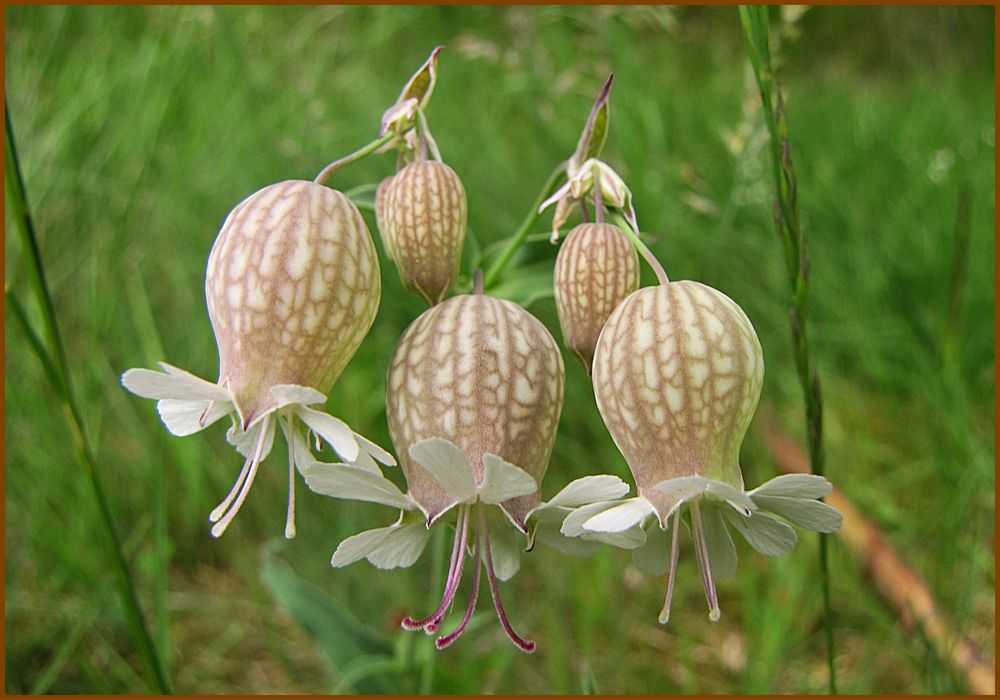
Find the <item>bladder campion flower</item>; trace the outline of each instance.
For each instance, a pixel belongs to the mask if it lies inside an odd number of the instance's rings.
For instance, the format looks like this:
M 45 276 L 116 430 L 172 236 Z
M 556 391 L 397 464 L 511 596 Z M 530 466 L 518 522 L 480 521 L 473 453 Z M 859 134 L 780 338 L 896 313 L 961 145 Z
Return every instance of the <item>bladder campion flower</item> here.
M 781 475 L 750 491 L 745 491 L 738 454 L 760 396 L 763 374 L 762 350 L 752 324 L 740 308 L 723 293 L 694 281 L 679 281 L 642 289 L 631 295 L 611 314 L 598 342 L 594 358 L 593 381 L 598 407 L 615 442 L 631 467 L 639 497 L 593 505 L 570 514 L 562 524 L 564 535 L 586 532 L 612 533 L 639 526 L 652 517 L 662 531 L 673 527 L 669 553 L 663 537 L 650 535 L 644 545 L 634 550 L 633 559 L 642 570 L 659 575 L 669 571 L 666 596 L 659 621 L 668 621 L 678 550 L 679 525 L 684 510 L 689 512 L 696 553 L 712 621 L 720 616 L 714 580 L 733 574 L 737 556 L 727 525 L 743 535 L 755 550 L 769 556 L 781 555 L 793 547 L 798 537 L 788 522 L 819 532 L 834 532 L 843 522 L 838 512 L 818 500 L 833 488 L 825 478 L 812 475 Z
M 289 498 L 285 536 L 294 537 L 294 472 L 314 460 L 295 418 L 330 445 L 344 460 L 354 461 L 364 452 L 387 464 L 395 464 L 391 455 L 353 431 L 343 422 L 310 406 L 324 404 L 329 391 L 357 349 L 373 322 L 380 298 L 379 266 L 371 237 L 357 208 L 340 192 L 308 181 L 288 181 L 271 185 L 249 196 L 228 214 L 208 259 L 206 286 L 208 309 L 220 355 L 220 378 L 215 384 L 161 362 L 162 372 L 133 368 L 122 375 L 123 386 L 140 396 L 157 399 L 159 414 L 169 431 L 178 436 L 196 433 L 227 415 L 236 415 L 227 438 L 247 458 L 232 490 L 210 515 L 212 536 L 221 536 L 244 502 L 260 464 L 272 447 L 276 424 L 281 426 L 289 447 Z
M 540 502 L 538 490 L 550 457 L 563 398 L 564 367 L 556 343 L 542 324 L 519 305 L 480 294 L 455 296 L 426 311 L 404 333 L 391 361 L 387 382 L 387 407 L 390 432 L 409 487 L 405 495 L 383 476 L 371 460 L 355 465 L 317 463 L 306 471 L 307 484 L 318 492 L 337 497 L 373 501 L 402 509 L 397 524 L 352 536 L 338 546 L 331 563 L 341 567 L 365 557 L 380 569 L 411 565 L 427 544 L 430 527 L 444 521 L 446 514 L 457 510 L 454 543 L 445 589 L 439 607 L 424 619 L 405 618 L 403 627 L 435 633 L 454 600 L 471 550 L 474 569 L 469 604 L 457 629 L 436 639 L 438 649 L 450 645 L 465 629 L 475 609 L 482 568 L 503 630 L 520 650 L 531 653 L 536 645 L 514 633 L 501 600 L 498 582 L 509 579 L 519 568 L 519 549 L 509 525 L 528 536 L 530 516 L 537 514 L 547 522 L 560 521 L 578 505 L 622 496 L 629 488 L 614 476 L 594 476 L 574 481 L 547 503 Z M 632 546 L 639 544 L 632 532 Z

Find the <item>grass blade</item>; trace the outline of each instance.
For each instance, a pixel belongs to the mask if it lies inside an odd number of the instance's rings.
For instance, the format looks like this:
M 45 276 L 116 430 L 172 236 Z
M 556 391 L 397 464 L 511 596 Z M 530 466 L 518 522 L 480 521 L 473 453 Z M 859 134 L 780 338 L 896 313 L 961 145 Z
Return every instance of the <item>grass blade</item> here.
M 160 653 L 148 631 L 139 602 L 135 584 L 123 552 L 120 538 L 115 528 L 110 506 L 96 464 L 96 460 L 86 434 L 81 412 L 73 389 L 53 303 L 48 287 L 21 174 L 9 112 L 5 105 L 6 142 L 5 167 L 7 203 L 27 254 L 33 292 L 42 311 L 46 349 L 42 344 L 43 336 L 32 329 L 19 304 L 11 305 L 19 319 L 28 330 L 28 338 L 50 376 L 65 411 L 77 458 L 87 475 L 98 512 L 100 525 L 112 554 L 113 566 L 117 576 L 122 605 L 150 677 L 150 687 L 156 692 L 166 694 L 172 692 Z
M 819 475 L 824 474 L 824 456 L 822 440 L 822 403 L 820 379 L 813 363 L 807 334 L 808 298 L 808 259 L 804 236 L 799 225 L 797 201 L 797 183 L 791 157 L 787 122 L 781 90 L 774 76 L 770 52 L 768 6 L 739 6 L 739 12 L 748 53 L 760 94 L 764 116 L 770 138 L 770 158 L 774 192 L 774 214 L 776 227 L 783 244 L 791 294 L 789 305 L 795 361 L 804 397 L 811 471 Z M 827 535 L 819 534 L 819 564 L 824 613 L 824 623 L 830 694 L 837 692 L 834 658 L 833 624 L 831 611 Z

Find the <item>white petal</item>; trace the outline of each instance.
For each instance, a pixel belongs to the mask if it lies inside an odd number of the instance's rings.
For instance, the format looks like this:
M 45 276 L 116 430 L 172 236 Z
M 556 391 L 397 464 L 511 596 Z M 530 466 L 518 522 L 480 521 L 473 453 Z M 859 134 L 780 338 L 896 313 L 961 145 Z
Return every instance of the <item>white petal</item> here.
M 389 528 L 390 531 L 366 557 L 370 563 L 380 569 L 390 569 L 411 566 L 419 557 L 425 548 L 430 536 L 430 531 L 424 523 L 420 522 L 416 524 L 404 525 L 395 525 Z
M 784 554 L 794 547 L 797 541 L 797 536 L 794 530 L 789 525 L 766 513 L 759 510 L 749 518 L 744 517 L 729 509 L 722 509 L 724 517 L 747 541 L 755 550 L 767 556 L 779 556 Z
M 349 463 L 352 466 L 358 467 L 375 473 L 381 475 L 381 471 L 378 466 L 369 453 L 364 450 L 359 450 L 357 458 L 353 461 Z
M 689 501 L 700 495 L 704 494 L 707 491 L 710 480 L 699 476 L 688 476 L 674 478 L 657 483 L 653 488 L 663 493 L 676 499 L 678 504 Z
M 517 531 L 503 524 L 498 527 L 491 527 L 489 535 L 491 553 L 496 577 L 501 581 L 507 581 L 517 573 L 520 567 L 521 548 L 517 541 Z
M 555 495 L 552 499 L 545 503 L 543 507 L 575 507 L 599 501 L 605 501 L 620 498 L 628 493 L 630 487 L 616 476 L 608 475 L 596 475 L 583 477 L 572 481 Z
M 343 460 L 350 462 L 358 457 L 359 448 L 353 432 L 344 422 L 326 413 L 305 407 L 300 405 L 296 407 L 295 411 L 305 424 L 332 447 Z
M 252 451 L 256 450 L 258 437 L 262 428 L 267 431 L 264 437 L 264 443 L 260 453 L 259 462 L 263 460 L 272 450 L 275 431 L 275 421 L 271 419 L 263 420 L 271 414 L 264 414 L 261 420 L 257 421 L 245 432 L 236 425 L 231 426 L 227 433 L 227 441 L 235 447 L 239 453 L 246 457 Z
M 293 404 L 297 404 L 305 406 L 315 404 L 326 404 L 327 397 L 317 390 L 313 388 L 293 384 L 274 385 L 270 389 L 271 396 L 275 401 L 278 408 Z
M 521 496 L 525 496 L 536 492 L 538 488 L 537 484 L 532 476 L 520 468 L 504 460 L 496 455 L 485 453 L 483 457 L 484 470 L 482 483 L 478 489 L 479 497 L 482 502 L 490 504 L 498 504 L 509 499 Z
M 623 503 L 608 509 L 592 517 L 583 524 L 584 530 L 595 532 L 622 532 L 640 523 L 649 515 L 655 512 L 650 503 L 642 497 L 627 500 Z
M 477 490 L 468 459 L 460 449 L 447 440 L 440 438 L 429 438 L 413 444 L 409 449 L 410 457 L 426 469 L 438 481 L 448 494 L 458 502 L 470 502 L 476 499 Z
M 837 510 L 826 504 L 815 500 L 768 495 L 756 495 L 754 499 L 758 506 L 763 509 L 778 515 L 796 525 L 815 532 L 832 533 L 840 529 L 843 523 L 843 517 Z
M 159 363 L 167 372 L 162 372 L 146 369 L 128 369 L 120 378 L 124 387 L 133 393 L 146 398 L 157 399 L 208 400 L 231 402 L 232 398 L 228 391 L 216 384 L 200 378 L 190 373 L 171 366 L 165 363 Z
M 308 444 L 300 432 L 293 427 L 290 438 L 287 430 L 285 431 L 286 439 L 292 440 L 293 450 L 293 455 L 297 471 L 304 476 L 306 469 L 316 461 Z M 283 421 L 282 425 L 285 425 Z
M 327 464 L 315 461 L 304 470 L 304 477 L 309 488 L 318 493 L 336 498 L 374 502 L 407 510 L 414 508 L 412 502 L 394 484 L 379 473 L 374 473 L 366 469 L 344 464 Z
M 567 182 L 540 205 L 537 211 L 540 213 L 553 203 L 557 201 L 570 192 L 570 182 Z
M 357 433 L 354 433 L 354 438 L 358 443 L 361 450 L 367 453 L 381 464 L 388 466 L 396 466 L 398 461 L 387 451 L 372 441 Z
M 824 497 L 832 491 L 832 484 L 824 477 L 811 474 L 786 474 L 773 478 L 755 489 L 749 492 L 751 496 L 762 495 L 812 499 Z
M 645 544 L 632 550 L 632 562 L 642 572 L 650 576 L 658 577 L 666 575 L 669 569 L 671 538 L 667 530 L 662 530 L 657 523 L 652 526 L 646 534 Z M 671 519 L 671 526 L 675 523 L 676 519 Z
M 729 503 L 730 505 L 746 515 L 748 515 L 754 511 L 756 507 L 752 499 L 740 489 L 738 489 L 726 483 L 714 480 L 708 480 L 707 488 L 707 492 L 712 495 Z
M 331 560 L 331 565 L 335 567 L 343 567 L 366 557 L 377 549 L 388 536 L 392 528 L 391 526 L 362 532 L 356 535 L 347 538 L 339 544 Z
M 640 523 L 624 531 L 607 533 L 601 532 L 593 532 L 585 531 L 581 538 L 585 540 L 598 542 L 625 549 L 632 550 L 643 545 L 646 541 L 646 535 Z
M 196 433 L 208 427 L 233 411 L 233 405 L 227 401 L 216 401 L 164 399 L 157 402 L 157 410 L 163 423 L 172 434 L 179 436 L 184 436 Z
M 737 553 L 730 534 L 724 522 L 722 512 L 727 506 L 720 504 L 708 504 L 702 509 L 704 533 L 713 577 L 717 580 L 731 577 L 735 571 L 737 562 Z M 754 514 L 751 519 L 758 516 Z
M 627 501 L 605 501 L 586 505 L 575 509 L 566 516 L 559 531 L 566 537 L 577 537 L 583 535 L 588 531 L 584 529 L 584 525 L 591 517 Z
M 563 553 L 573 556 L 589 556 L 597 552 L 603 546 L 600 542 L 588 540 L 581 537 L 568 537 L 561 534 L 556 524 L 547 522 L 538 525 L 534 535 L 534 541 L 553 548 Z

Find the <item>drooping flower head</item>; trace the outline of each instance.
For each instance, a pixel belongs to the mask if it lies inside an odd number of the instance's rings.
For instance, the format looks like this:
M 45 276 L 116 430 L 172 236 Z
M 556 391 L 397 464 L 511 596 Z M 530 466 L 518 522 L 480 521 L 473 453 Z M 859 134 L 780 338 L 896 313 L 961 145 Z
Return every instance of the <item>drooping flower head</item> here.
M 408 484 L 405 496 L 369 462 L 363 465 L 316 464 L 305 473 L 310 488 L 330 496 L 373 501 L 400 508 L 403 512 L 395 525 L 358 534 L 339 544 L 331 564 L 341 567 L 365 557 L 380 569 L 411 565 L 419 556 L 429 538 L 429 527 L 450 520 L 446 516 L 455 511 L 455 538 L 446 585 L 439 607 L 424 619 L 405 618 L 403 627 L 436 633 L 454 600 L 470 554 L 474 566 L 469 603 L 464 616 L 454 631 L 437 639 L 439 649 L 448 646 L 463 632 L 475 609 L 481 572 L 484 568 L 496 611 L 507 636 L 524 652 L 534 651 L 534 643 L 517 636 L 509 622 L 496 584 L 515 575 L 520 563 L 515 529 L 529 535 L 529 517 L 538 514 L 557 523 L 580 504 L 622 496 L 628 487 L 614 476 L 596 476 L 575 480 L 547 503 L 540 502 L 538 490 L 550 457 L 563 398 L 564 367 L 556 343 L 542 324 L 519 305 L 480 294 L 455 296 L 426 311 L 406 330 L 392 359 L 387 380 L 387 409 L 390 432 Z
M 247 459 L 232 491 L 211 514 L 213 536 L 221 535 L 244 502 L 258 467 L 271 448 L 276 424 L 280 424 L 289 444 L 289 504 L 285 535 L 294 536 L 294 468 L 313 461 L 307 440 L 292 426 L 295 416 L 346 460 L 355 460 L 362 449 L 386 463 L 395 463 L 390 455 L 352 431 L 340 420 L 307 406 L 325 403 L 329 391 L 369 330 L 379 305 L 380 285 L 378 262 L 368 229 L 356 207 L 340 192 L 308 181 L 286 181 L 265 187 L 240 203 L 227 217 L 209 255 L 205 294 L 220 356 L 219 381 L 214 384 L 162 363 L 163 372 L 141 369 L 128 370 L 122 377 L 123 385 L 134 393 L 159 400 L 158 410 L 169 431 L 181 436 L 197 432 L 230 413 L 237 417 L 228 438 Z
M 713 621 L 720 615 L 713 579 L 732 575 L 737 557 L 727 526 L 737 529 L 759 553 L 780 556 L 795 544 L 797 535 L 788 522 L 822 532 L 838 530 L 842 519 L 836 511 L 817 500 L 832 489 L 824 478 L 810 475 L 780 476 L 751 491 L 745 491 L 739 460 L 740 447 L 760 396 L 763 374 L 762 350 L 752 325 L 743 310 L 723 293 L 694 281 L 678 281 L 636 291 L 611 314 L 596 346 L 593 379 L 598 408 L 615 442 L 630 466 L 638 491 L 638 498 L 610 502 L 569 516 L 563 526 L 564 533 L 624 531 L 653 517 L 661 530 L 673 527 L 669 561 L 663 537 L 652 537 L 632 554 L 637 564 L 646 571 L 659 574 L 669 571 L 666 599 L 660 620 L 668 620 L 677 554 L 679 525 L 683 511 L 689 511 L 696 552 Z
M 632 244 L 618 227 L 607 223 L 585 223 L 577 226 L 569 233 L 561 247 L 555 263 L 554 280 L 555 300 L 564 343 L 583 363 L 590 374 L 594 350 L 601 331 L 610 314 L 626 297 L 637 289 L 640 281 L 638 256 Z

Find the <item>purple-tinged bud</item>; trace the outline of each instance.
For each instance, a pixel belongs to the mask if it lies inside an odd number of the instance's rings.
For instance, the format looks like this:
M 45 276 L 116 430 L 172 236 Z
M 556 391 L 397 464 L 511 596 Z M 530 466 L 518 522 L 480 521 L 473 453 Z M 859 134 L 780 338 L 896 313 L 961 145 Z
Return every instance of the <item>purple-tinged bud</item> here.
M 605 223 L 584 223 L 574 228 L 563 243 L 556 260 L 554 276 L 555 301 L 565 344 L 582 362 L 590 374 L 597 340 L 606 321 L 615 308 L 639 286 L 639 267 L 637 253 L 629 240 L 617 226 Z
M 439 303 L 453 284 L 458 272 L 467 226 L 467 201 L 464 187 L 453 169 L 441 162 L 423 160 L 410 163 L 392 178 L 386 188 L 382 208 L 376 201 L 376 212 L 382 212 L 379 217 L 381 234 L 397 265 L 404 286 L 420 295 L 431 305 Z

